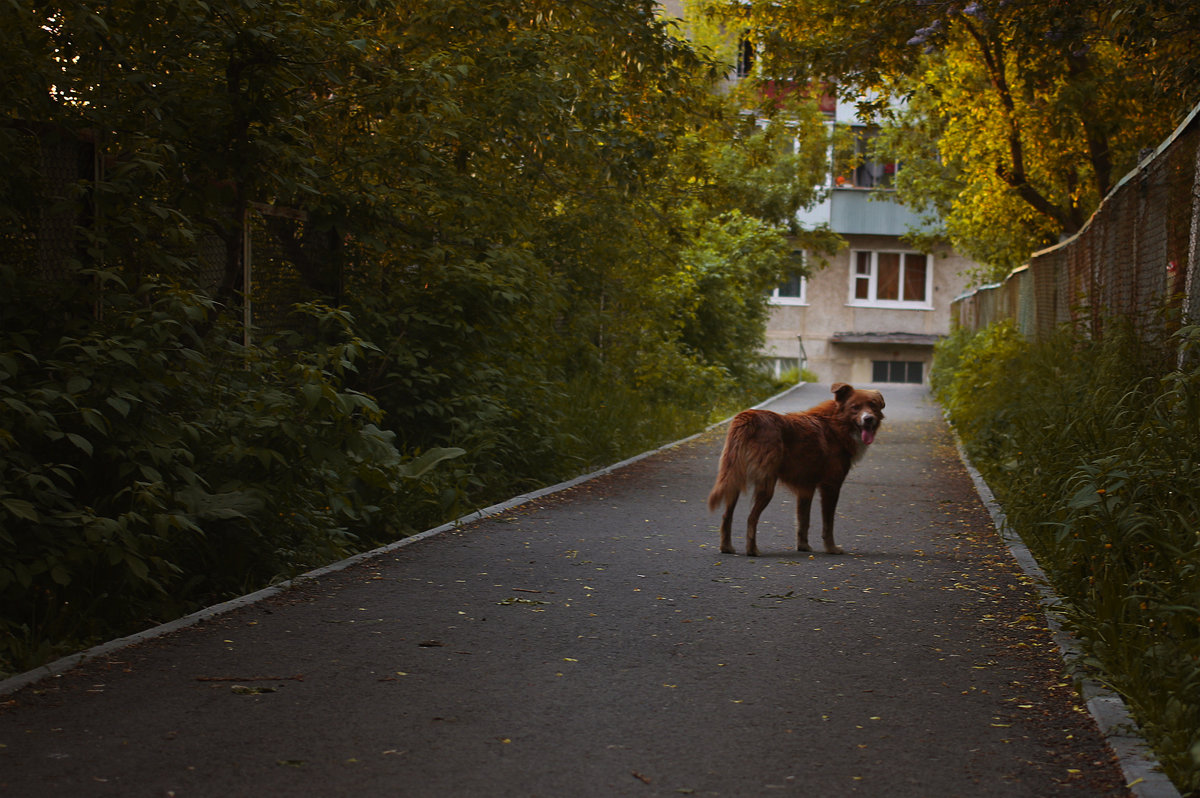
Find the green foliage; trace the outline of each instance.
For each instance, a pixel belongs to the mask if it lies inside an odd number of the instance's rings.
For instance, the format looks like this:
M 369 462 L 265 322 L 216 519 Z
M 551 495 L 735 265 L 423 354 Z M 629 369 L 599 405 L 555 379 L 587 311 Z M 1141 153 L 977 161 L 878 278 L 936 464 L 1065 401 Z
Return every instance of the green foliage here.
M 1012 322 L 1001 322 L 975 334 L 959 327 L 936 345 L 934 362 L 930 377 L 932 389 L 967 444 L 973 457 L 994 458 L 1012 446 L 1012 417 L 1020 412 L 1011 402 L 1013 386 L 1022 384 L 1028 377 L 1023 358 L 1028 350 L 1028 344 Z
M 342 556 L 361 546 L 416 530 L 411 525 L 439 518 L 447 509 L 420 478 L 439 460 L 458 456 L 462 450 L 431 450 L 406 463 L 394 444 L 394 434 L 378 427 L 381 414 L 373 399 L 342 387 L 346 373 L 355 369 L 369 347 L 348 334 L 349 318 L 324 308 L 305 309 L 344 329 L 341 340 L 318 351 L 294 352 L 268 345 L 247 350 L 231 342 L 227 325 L 213 314 L 212 302 L 189 292 L 148 286 L 131 295 L 115 289 L 99 324 L 47 325 L 28 294 L 6 272 L 1 311 L 9 326 L 0 362 L 0 602 L 4 607 L 0 669 L 30 667 L 53 652 L 56 641 L 72 645 L 173 616 Z
M 1106 193 L 1136 165 L 1140 149 L 1161 142 L 1200 98 L 1196 60 L 1183 56 L 1200 30 L 1200 14 L 1171 0 L 1149 3 L 1103 0 L 1048 4 L 1034 0 L 846 3 L 833 0 L 713 0 L 707 4 L 722 13 L 732 29 L 746 30 L 761 47 L 762 74 L 807 85 L 834 78 L 844 98 L 859 101 L 865 110 L 883 113 L 890 156 L 903 165 L 896 177 L 897 198 L 943 223 L 942 231 L 956 249 L 991 267 L 983 281 L 1025 261 L 1031 252 L 1079 230 Z M 888 98 L 905 98 L 905 108 L 889 109 Z
M 933 385 L 975 461 L 1004 506 L 1007 518 L 1029 545 L 1067 605 L 1069 620 L 1081 637 L 1100 676 L 1127 698 L 1174 782 L 1186 796 L 1200 793 L 1200 552 L 1196 539 L 1200 505 L 1200 369 L 1196 368 L 1200 328 L 1186 327 L 1168 343 L 1149 342 L 1114 323 L 1103 342 L 1082 341 L 1065 336 L 1035 346 L 1015 339 L 1010 329 L 990 329 L 973 339 L 959 332 L 939 350 Z M 1175 365 L 1181 352 L 1185 368 Z
M 750 380 L 766 317 L 763 290 L 781 281 L 793 265 L 785 235 L 798 204 L 813 201 L 814 166 L 785 152 L 782 141 L 825 132 L 812 113 L 802 127 L 746 124 L 738 106 L 712 91 L 713 67 L 630 3 L 546 7 L 543 15 L 502 2 L 469 12 L 447 39 L 444 14 L 464 4 L 447 2 L 401 13 L 405 35 L 395 44 L 406 64 L 456 65 L 444 80 L 425 79 L 379 108 L 373 126 L 388 135 L 362 177 L 377 200 L 369 211 L 386 215 L 344 284 L 365 336 L 381 348 L 355 385 L 376 398 L 409 446 L 456 444 L 467 449 L 473 489 L 489 497 L 511 489 L 513 477 L 539 484 L 596 462 L 596 451 L 627 450 L 626 423 L 591 425 L 617 404 L 640 407 L 627 418 L 693 418 Z M 606 385 L 611 403 L 583 401 L 597 383 Z M 602 443 L 580 434 L 581 426 L 616 439 Z

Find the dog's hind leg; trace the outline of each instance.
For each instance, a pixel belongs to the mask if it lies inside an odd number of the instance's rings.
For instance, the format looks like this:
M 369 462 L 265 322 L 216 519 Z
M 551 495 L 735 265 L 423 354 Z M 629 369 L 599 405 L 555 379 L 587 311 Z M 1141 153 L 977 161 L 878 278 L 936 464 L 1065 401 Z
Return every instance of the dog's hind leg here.
M 806 552 L 813 551 L 808 541 L 810 525 L 811 508 L 813 500 L 814 491 L 811 488 L 807 489 L 797 490 L 797 551 Z
M 840 554 L 844 553 L 843 549 L 836 545 L 834 541 L 834 527 L 835 513 L 840 493 L 840 485 L 827 484 L 820 486 L 822 518 L 823 525 L 822 532 L 823 544 L 825 552 L 831 554 Z
M 773 479 L 756 484 L 752 507 L 747 519 L 746 540 L 746 556 L 757 556 L 756 533 L 759 517 L 772 499 L 775 489 L 775 483 Z
M 722 518 L 720 528 L 720 552 L 734 555 L 735 551 L 733 547 L 731 534 L 732 522 L 734 510 L 739 498 L 739 494 L 735 492 L 725 498 L 725 507 Z

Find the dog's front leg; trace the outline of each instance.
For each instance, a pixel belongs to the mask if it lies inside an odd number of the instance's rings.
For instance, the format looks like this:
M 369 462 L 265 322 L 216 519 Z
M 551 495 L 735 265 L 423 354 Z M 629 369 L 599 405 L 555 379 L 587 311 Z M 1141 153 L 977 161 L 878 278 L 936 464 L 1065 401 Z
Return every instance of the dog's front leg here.
M 806 552 L 812 551 L 808 541 L 810 525 L 811 508 L 813 500 L 813 490 L 797 490 L 797 551 Z
M 834 543 L 834 522 L 836 509 L 840 493 L 840 484 L 834 485 L 827 484 L 820 487 L 823 529 L 822 533 L 824 550 L 830 554 L 842 554 L 844 550 Z

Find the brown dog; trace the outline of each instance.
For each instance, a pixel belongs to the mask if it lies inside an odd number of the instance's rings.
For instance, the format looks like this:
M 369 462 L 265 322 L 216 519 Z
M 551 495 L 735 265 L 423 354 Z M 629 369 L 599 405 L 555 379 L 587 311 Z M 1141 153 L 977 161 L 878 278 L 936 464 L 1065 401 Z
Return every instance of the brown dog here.
M 707 503 L 711 512 L 722 504 L 726 505 L 720 528 L 720 552 L 734 553 L 731 537 L 732 514 L 741 493 L 749 485 L 754 486 L 753 504 L 747 520 L 746 555 L 757 556 L 756 535 L 758 519 L 772 498 L 778 480 L 797 494 L 797 550 L 811 551 L 808 541 L 810 511 L 815 491 L 821 492 L 824 550 L 835 555 L 844 551 L 834 543 L 834 519 L 841 486 L 851 467 L 872 443 L 883 419 L 884 398 L 878 390 L 857 390 L 843 382 L 832 385 L 834 397 L 804 412 L 784 414 L 763 410 L 748 410 L 738 414 L 731 423 L 720 461 L 719 472 Z

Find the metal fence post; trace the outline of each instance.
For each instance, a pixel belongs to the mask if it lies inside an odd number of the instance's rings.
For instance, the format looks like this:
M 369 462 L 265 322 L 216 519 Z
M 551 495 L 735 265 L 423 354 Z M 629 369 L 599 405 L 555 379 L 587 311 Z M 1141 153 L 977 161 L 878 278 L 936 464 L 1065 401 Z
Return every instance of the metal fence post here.
M 1200 265 L 1200 251 L 1200 178 L 1200 147 L 1197 147 L 1194 160 L 1194 171 L 1191 195 L 1191 212 L 1188 254 L 1186 268 L 1185 296 L 1183 302 L 1183 323 L 1188 324 L 1200 324 Z

